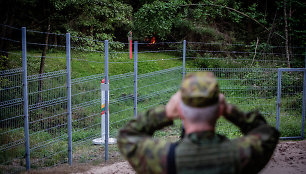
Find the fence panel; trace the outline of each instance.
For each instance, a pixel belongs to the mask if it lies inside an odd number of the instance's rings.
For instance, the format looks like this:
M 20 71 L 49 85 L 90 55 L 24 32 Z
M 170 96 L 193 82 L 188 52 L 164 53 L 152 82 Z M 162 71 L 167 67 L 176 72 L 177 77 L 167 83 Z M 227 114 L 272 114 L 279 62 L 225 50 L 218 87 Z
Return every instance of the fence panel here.
M 138 72 L 138 97 L 137 101 L 138 105 L 138 111 L 141 112 L 152 107 L 163 104 L 166 104 L 170 97 L 178 90 L 182 80 L 183 76 L 183 59 L 184 55 L 183 48 L 183 42 L 162 42 L 153 44 L 141 43 L 139 45 L 139 56 L 138 65 L 140 70 Z M 150 70 L 155 68 L 155 71 Z
M 109 116 L 108 114 L 109 120 L 109 137 L 114 138 L 118 135 L 118 130 L 129 120 L 133 118 L 134 106 L 134 88 L 136 81 L 134 84 L 134 61 L 136 55 L 134 51 L 139 47 L 135 46 L 135 42 L 131 45 L 128 43 L 110 42 L 109 47 L 110 51 L 109 52 L 109 98 Z M 120 50 L 114 48 L 120 46 Z M 130 48 L 134 54 L 130 54 Z
M 5 171 L 9 173 L 13 173 L 21 170 L 25 170 L 25 161 L 24 157 L 25 151 L 24 142 L 24 119 L 23 108 L 22 75 L 22 69 L 13 69 L 0 72 L 0 131 L 0 138 L 1 142 L 0 147 L 0 170 Z
M 113 137 L 117 136 L 118 130 L 120 128 L 127 122 L 125 121 L 132 119 L 134 114 L 133 115 L 134 103 L 134 76 L 132 72 L 131 72 L 119 75 L 110 76 L 110 103 L 109 107 L 110 111 L 110 136 Z
M 85 162 L 92 159 L 97 158 L 102 158 L 102 152 L 98 153 L 92 149 L 92 140 L 101 136 L 101 94 L 100 87 L 101 81 L 104 77 L 104 74 L 98 74 L 90 76 L 72 79 L 72 127 L 72 134 L 73 160 L 76 162 Z M 84 148 L 87 150 L 82 150 Z
M 27 59 L 28 100 L 29 141 L 30 151 L 30 168 L 43 168 L 53 166 L 67 162 L 67 114 L 67 77 L 66 66 L 66 58 L 65 54 L 66 48 L 66 41 L 65 34 L 60 34 L 47 32 L 43 32 L 27 29 L 26 55 Z M 49 66 L 55 64 L 58 66 Z
M 72 116 L 72 149 L 73 163 L 82 163 L 98 159 L 103 159 L 104 154 L 101 146 L 95 146 L 91 141 L 97 138 L 101 138 L 101 82 L 104 77 L 104 42 L 87 38 L 83 38 L 74 36 L 71 36 L 71 70 L 72 80 L 71 84 Z
M 66 83 L 67 79 L 65 70 L 36 75 L 28 76 L 29 102 L 29 128 L 30 134 L 29 136 L 30 140 L 31 162 L 31 168 L 37 168 L 53 166 L 62 163 L 66 162 L 67 156 L 67 87 Z
M 182 79 L 183 75 L 182 72 L 182 67 L 181 66 L 162 70 L 153 72 L 151 73 L 142 74 L 138 76 L 139 81 L 138 94 L 139 94 L 138 101 L 139 112 L 143 112 L 145 110 L 158 105 L 165 104 L 166 104 L 171 96 L 179 89 Z
M 305 84 L 304 79 L 305 79 L 304 75 L 306 75 L 305 69 L 279 69 L 279 79 L 278 84 L 280 88 L 278 92 L 278 97 L 277 118 L 276 127 L 280 130 L 281 134 L 281 139 L 303 139 L 305 123 Z
M 187 72 L 202 71 L 209 71 L 214 72 L 217 78 L 220 87 L 220 91 L 224 94 L 228 102 L 236 105 L 244 111 L 249 111 L 257 109 L 262 113 L 269 123 L 274 126 L 276 121 L 276 107 L 277 85 L 277 69 L 261 68 L 256 69 L 252 68 L 203 68 L 201 69 L 187 69 Z M 229 136 L 234 137 L 241 134 L 238 128 L 223 119 L 218 122 L 217 130 L 221 133 Z

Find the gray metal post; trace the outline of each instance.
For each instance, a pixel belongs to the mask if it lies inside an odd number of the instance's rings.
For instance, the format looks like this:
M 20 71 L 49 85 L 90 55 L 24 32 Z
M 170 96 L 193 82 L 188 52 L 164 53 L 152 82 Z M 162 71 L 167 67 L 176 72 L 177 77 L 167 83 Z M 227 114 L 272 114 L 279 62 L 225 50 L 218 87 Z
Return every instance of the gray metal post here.
M 29 170 L 30 168 L 30 153 L 29 134 L 29 123 L 28 104 L 28 95 L 27 76 L 27 57 L 26 38 L 26 27 L 22 27 L 22 56 L 23 74 L 23 98 L 24 116 L 24 120 L 25 138 L 25 148 L 26 166 L 26 170 Z
M 186 75 L 185 68 L 186 54 L 186 40 L 183 40 L 183 80 L 185 77 L 185 73 Z M 181 138 L 183 138 L 185 133 L 183 121 L 181 121 Z
M 305 107 L 306 103 L 306 47 L 305 49 L 305 65 L 303 84 L 303 98 L 302 105 L 303 103 L 302 108 L 302 126 L 301 135 L 302 139 L 304 139 L 304 135 L 305 123 L 305 114 L 306 110 L 305 112 L 306 107 L 305 109 L 306 105 Z
M 183 80 L 185 77 L 185 73 L 186 75 L 185 68 L 186 54 L 186 40 L 183 40 Z M 181 121 L 181 138 L 183 138 L 185 133 L 183 121 Z
M 138 60 L 137 61 L 138 57 L 138 41 L 135 41 L 134 44 L 134 117 L 137 117 L 137 99 L 138 101 L 137 96 L 137 80 L 138 76 L 137 78 L 138 64 L 137 66 Z
M 66 33 L 66 57 L 67 75 L 67 108 L 68 126 L 68 161 L 69 165 L 72 165 L 72 125 L 71 114 L 72 116 L 71 107 L 71 54 L 70 37 L 70 33 Z
M 186 53 L 186 40 L 184 40 L 183 43 L 183 80 L 185 76 L 185 67 Z
M 109 132 L 108 128 L 109 128 L 108 124 L 109 116 L 109 109 L 108 95 L 108 91 L 110 89 L 105 90 L 105 160 L 107 161 L 109 159 L 108 148 L 108 138 Z M 108 84 L 109 79 L 108 78 L 108 72 L 109 74 L 108 65 L 108 56 L 109 52 L 108 47 L 108 40 L 105 40 L 105 84 Z
M 276 118 L 276 129 L 279 130 L 280 114 L 281 98 L 281 77 L 282 73 L 278 68 L 278 76 L 277 91 L 277 103 Z

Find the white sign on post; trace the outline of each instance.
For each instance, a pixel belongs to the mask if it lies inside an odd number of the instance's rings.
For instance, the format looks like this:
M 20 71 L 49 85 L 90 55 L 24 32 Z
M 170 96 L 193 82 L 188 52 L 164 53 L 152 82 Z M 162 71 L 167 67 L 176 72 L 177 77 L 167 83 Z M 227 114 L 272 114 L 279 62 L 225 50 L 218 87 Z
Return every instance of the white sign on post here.
M 103 79 L 101 82 L 101 138 L 98 138 L 93 140 L 93 144 L 104 144 L 105 142 L 105 126 L 106 122 L 105 117 L 105 94 L 107 90 L 108 94 L 108 104 L 109 102 L 109 92 L 108 85 L 110 84 L 105 84 L 105 80 Z M 109 134 L 107 135 L 108 139 L 108 144 L 114 144 L 118 141 L 114 138 L 109 138 Z M 109 120 L 110 114 L 109 114 L 107 122 L 108 129 L 109 131 Z

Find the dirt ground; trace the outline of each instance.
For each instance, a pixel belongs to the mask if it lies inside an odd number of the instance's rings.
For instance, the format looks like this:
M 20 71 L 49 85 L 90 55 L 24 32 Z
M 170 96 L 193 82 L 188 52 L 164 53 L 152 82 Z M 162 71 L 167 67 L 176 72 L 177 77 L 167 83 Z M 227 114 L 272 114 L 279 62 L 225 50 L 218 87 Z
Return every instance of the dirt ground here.
M 265 168 L 261 171 L 261 174 L 305 174 L 306 172 L 306 140 L 302 141 L 288 141 L 280 142 L 277 147 L 272 158 Z
M 301 141 L 281 141 L 278 145 L 275 151 L 273 156 L 270 161 L 267 165 L 259 174 L 305 174 L 306 168 L 306 140 Z M 127 162 L 120 159 L 116 159 L 120 161 L 113 160 L 106 163 L 103 163 L 97 166 L 89 166 L 85 164 L 76 166 L 63 166 L 46 170 L 34 171 L 28 172 L 32 174 L 48 173 L 52 174 L 59 173 L 88 174 L 136 174 Z

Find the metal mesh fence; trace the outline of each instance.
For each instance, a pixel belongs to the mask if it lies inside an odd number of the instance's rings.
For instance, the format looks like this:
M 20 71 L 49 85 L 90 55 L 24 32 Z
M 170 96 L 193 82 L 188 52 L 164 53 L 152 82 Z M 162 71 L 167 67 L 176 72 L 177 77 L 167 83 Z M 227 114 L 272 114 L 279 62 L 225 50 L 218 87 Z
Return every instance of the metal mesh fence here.
M 203 68 L 201 69 L 186 69 L 187 72 L 202 71 L 210 71 L 214 73 L 218 79 L 220 90 L 225 96 L 228 102 L 237 105 L 241 109 L 246 112 L 253 110 L 259 110 L 271 125 L 275 126 L 276 116 L 276 112 L 277 82 L 277 69 L 267 68 L 236 68 L 238 69 L 230 68 Z M 239 129 L 232 124 L 223 119 L 220 119 L 217 126 L 217 130 L 222 134 L 230 136 L 236 136 L 241 134 Z
M 181 81 L 183 76 L 182 71 L 182 67 L 180 66 L 181 67 L 176 67 L 167 69 L 144 74 L 138 76 L 139 85 L 138 88 L 138 95 L 139 93 L 138 102 L 139 112 L 143 112 L 145 110 L 158 105 L 166 104 L 170 97 L 179 89 Z
M 137 102 L 138 104 L 139 112 L 143 112 L 145 110 L 158 105 L 165 104 L 168 100 L 179 88 L 181 81 L 183 77 L 183 49 L 182 51 L 183 43 L 181 42 L 163 42 L 154 44 L 148 43 L 140 43 L 139 48 L 139 52 L 138 67 L 146 67 L 138 71 L 138 86 L 137 90 L 138 94 Z M 158 65 L 158 69 L 152 72 L 151 66 L 153 70 L 154 65 Z M 172 65 L 175 65 L 175 67 L 169 67 L 170 61 Z
M 298 138 L 297 134 L 302 136 L 306 133 L 303 132 L 305 125 L 305 91 L 303 91 L 303 86 L 305 83 L 303 79 L 305 79 L 305 70 L 299 70 L 301 71 L 286 69 L 283 71 L 279 69 L 279 80 L 278 82 L 281 89 L 278 92 L 278 111 L 276 127 L 278 127 L 282 134 L 282 136 L 288 138 L 293 137 Z M 303 94 L 304 96 L 304 102 L 303 99 Z
M 65 49 L 65 44 L 66 42 L 65 35 L 61 34 L 42 32 L 31 30 L 27 30 L 26 37 L 27 74 L 28 74 L 27 80 L 28 110 L 28 117 L 29 137 L 28 141 L 29 145 L 30 161 L 31 159 L 30 168 L 41 168 L 48 167 L 67 162 L 67 82 L 67 71 L 61 69 L 66 69 L 65 62 L 66 64 Z M 56 62 L 58 62 L 56 67 L 50 66 Z
M 134 79 L 134 69 L 133 65 L 134 63 L 135 53 L 133 49 L 134 54 L 130 55 L 129 50 L 129 44 L 127 43 L 110 42 L 109 63 L 109 114 L 109 131 L 110 137 L 115 138 L 119 129 L 123 126 L 126 121 L 132 119 L 134 114 Z M 133 42 L 131 48 L 136 47 Z M 120 49 L 115 49 L 116 47 L 120 47 Z M 115 72 L 119 69 L 120 72 Z
M 127 73 L 119 75 L 110 76 L 110 103 L 109 107 L 110 113 L 110 137 L 116 137 L 118 129 L 122 127 L 126 121 L 132 119 L 134 114 L 134 76 L 132 72 L 128 73 Z
M 72 36 L 71 39 L 71 70 L 72 74 L 71 79 L 71 91 L 72 113 L 71 117 L 72 127 L 72 162 L 86 162 L 98 158 L 103 158 L 103 152 L 101 151 L 97 152 L 101 146 L 97 147 L 93 147 L 91 141 L 96 138 L 101 136 L 101 91 L 100 87 L 101 81 L 104 77 L 104 41 L 99 41 L 91 39 Z
M 6 171 L 15 172 L 26 169 L 18 164 L 24 164 L 25 162 L 24 155 L 25 151 L 24 142 L 24 127 L 23 108 L 22 85 L 22 69 L 13 69 L 0 72 L 0 94 L 1 98 L 0 103 L 0 130 L 1 128 L 0 138 L 1 142 L 0 147 L 0 166 L 5 166 L 0 168 L 1 171 L 3 167 Z
M 67 100 L 66 71 L 59 71 L 37 75 L 28 76 L 29 102 L 29 127 L 30 133 L 29 137 L 30 143 L 31 161 L 31 165 L 33 168 L 40 167 L 46 167 L 56 165 L 56 164 L 66 162 L 67 150 Z M 42 82 L 44 86 L 41 86 Z
M 72 79 L 72 128 L 73 156 L 73 160 L 79 162 L 83 162 L 87 161 L 95 156 L 100 158 L 103 153 L 99 154 L 95 153 L 88 148 L 84 151 L 81 150 L 86 144 L 91 142 L 95 138 L 100 137 L 101 121 L 101 116 L 100 112 L 101 104 L 101 94 L 100 87 L 101 79 L 105 76 L 102 74 L 98 74 L 85 77 L 78 78 Z
M 141 112 L 161 104 L 165 104 L 169 99 L 179 88 L 185 72 L 204 71 L 213 71 L 218 79 L 221 91 L 226 97 L 229 102 L 239 106 L 242 110 L 247 111 L 258 109 L 273 126 L 277 123 L 277 106 L 280 108 L 280 130 L 283 137 L 300 135 L 303 128 L 303 112 L 305 116 L 305 86 L 303 72 L 282 72 L 281 92 L 278 88 L 279 69 L 274 67 L 287 67 L 288 63 L 281 47 L 245 45 L 241 44 L 231 44 L 187 42 L 187 51 L 184 42 L 133 43 L 133 54 L 130 58 L 129 44 L 110 41 L 108 55 L 105 51 L 106 42 L 73 36 L 71 40 L 71 92 L 72 154 L 74 162 L 86 162 L 107 157 L 103 150 L 108 150 L 106 145 L 93 145 L 92 140 L 103 137 L 102 132 L 103 126 L 101 118 L 102 104 L 101 93 L 101 82 L 105 77 L 106 59 L 109 64 L 109 137 L 116 137 L 119 129 L 135 116 L 136 112 Z M 28 30 L 27 35 L 28 57 L 28 72 L 27 81 L 28 92 L 29 136 L 31 168 L 43 168 L 69 162 L 69 107 L 68 76 L 70 69 L 66 64 L 67 48 L 65 35 Z M 0 116 L 1 141 L 0 148 L 0 169 L 8 173 L 24 170 L 26 166 L 25 153 L 25 120 L 22 78 L 23 70 L 7 66 L 7 70 L 0 72 L 1 89 Z M 21 30 L 13 27 L 0 25 L 8 30 L 17 33 L 11 38 L 0 36 L 0 41 L 9 46 L 0 51 L 0 55 L 10 59 L 15 67 L 20 67 L 21 47 Z M 222 118 L 218 123 L 217 129 L 219 133 L 233 137 L 241 135 L 237 128 Z M 291 48 L 290 66 L 304 67 L 300 46 Z M 281 105 L 276 104 L 280 92 Z M 43 70 L 40 64 L 44 61 Z
M 7 171 L 11 173 L 18 172 L 25 170 L 24 166 L 25 162 L 24 155 L 25 155 L 24 136 L 24 131 L 23 92 L 22 77 L 23 71 L 21 67 L 21 29 L 5 25 L 0 25 L 0 87 L 0 157 L 0 171 Z M 12 63 L 18 61 L 18 63 Z

